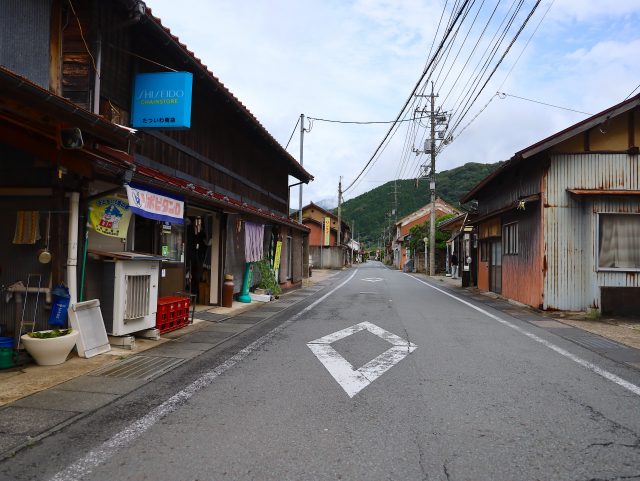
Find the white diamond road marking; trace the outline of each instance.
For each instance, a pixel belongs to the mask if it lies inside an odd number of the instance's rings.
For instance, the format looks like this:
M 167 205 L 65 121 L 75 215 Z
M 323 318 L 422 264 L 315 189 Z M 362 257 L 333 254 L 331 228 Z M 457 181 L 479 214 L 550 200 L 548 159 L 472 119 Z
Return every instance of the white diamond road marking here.
M 307 345 L 334 378 L 351 398 L 396 364 L 403 360 L 406 356 L 414 351 L 418 346 L 369 322 L 363 322 L 307 343 Z M 390 343 L 392 347 L 363 366 L 357 369 L 336 351 L 330 344 L 364 330 L 366 330 Z
M 371 282 L 378 282 L 383 281 L 383 278 L 375 277 L 371 278 L 365 278 L 361 279 L 362 281 Z

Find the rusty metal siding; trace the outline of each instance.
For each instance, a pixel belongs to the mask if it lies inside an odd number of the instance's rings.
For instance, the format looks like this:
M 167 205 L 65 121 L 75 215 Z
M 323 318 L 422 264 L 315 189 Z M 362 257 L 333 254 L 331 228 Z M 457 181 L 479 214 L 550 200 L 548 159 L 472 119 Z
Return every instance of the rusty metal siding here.
M 49 85 L 49 68 L 50 20 L 52 0 L 1 0 L 0 5 L 0 65 L 25 77 L 42 87 L 48 89 Z
M 640 286 L 639 276 L 625 272 L 598 272 L 596 263 L 598 246 L 597 225 L 599 212 L 640 212 L 640 199 L 622 196 L 609 197 L 599 196 L 573 196 L 567 192 L 567 188 L 580 189 L 595 189 L 638 190 L 638 156 L 623 154 L 561 154 L 553 156 L 545 181 L 543 225 L 544 223 L 544 253 L 547 268 L 544 279 L 544 309 L 585 310 L 591 307 L 600 308 L 600 286 L 636 287 Z
M 502 294 L 507 297 L 537 308 L 542 304 L 542 260 L 540 255 L 542 238 L 541 215 L 538 203 L 532 203 L 527 206 L 525 211 L 517 210 L 502 215 L 502 225 L 514 222 L 518 222 L 518 255 L 503 255 L 502 262 Z

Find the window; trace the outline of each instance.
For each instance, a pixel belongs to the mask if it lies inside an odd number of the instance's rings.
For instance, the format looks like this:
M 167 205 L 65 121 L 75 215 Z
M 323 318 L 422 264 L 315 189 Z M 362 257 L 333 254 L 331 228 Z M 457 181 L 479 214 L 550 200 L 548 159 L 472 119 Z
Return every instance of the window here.
M 518 255 L 518 222 L 503 225 L 503 251 L 504 255 Z
M 292 244 L 292 237 L 288 236 L 286 239 L 287 264 L 286 269 L 286 278 L 288 279 L 292 279 L 292 268 L 293 264 L 292 259 L 293 261 Z
M 488 257 L 489 243 L 488 241 L 480 241 L 480 259 L 483 263 L 488 261 Z
M 611 269 L 640 270 L 640 214 L 599 214 L 599 221 L 598 230 L 599 234 L 598 265 L 600 268 Z
M 184 226 L 182 225 L 163 222 L 161 225 L 161 255 L 173 262 L 184 262 Z

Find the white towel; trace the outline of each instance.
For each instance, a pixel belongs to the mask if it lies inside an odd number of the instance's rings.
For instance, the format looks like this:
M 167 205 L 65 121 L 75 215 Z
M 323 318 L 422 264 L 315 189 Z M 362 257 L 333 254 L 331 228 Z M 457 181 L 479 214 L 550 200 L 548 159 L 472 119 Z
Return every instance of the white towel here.
M 257 262 L 263 258 L 264 228 L 264 224 L 256 224 L 249 222 L 245 222 L 245 262 Z

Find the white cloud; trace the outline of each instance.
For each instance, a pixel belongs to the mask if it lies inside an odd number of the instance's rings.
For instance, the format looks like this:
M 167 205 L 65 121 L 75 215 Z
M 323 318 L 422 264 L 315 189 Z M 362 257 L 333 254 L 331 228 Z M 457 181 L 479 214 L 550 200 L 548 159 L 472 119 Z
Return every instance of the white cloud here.
M 346 120 L 394 120 L 425 65 L 444 0 L 369 0 L 306 2 L 287 0 L 230 2 L 202 0 L 188 2 L 189 9 L 170 0 L 148 0 L 154 12 L 260 120 L 276 139 L 285 145 L 301 112 L 309 116 Z M 640 65 L 636 60 L 640 39 L 636 27 L 640 11 L 640 0 L 611 1 L 555 0 L 547 18 L 502 88 L 507 93 L 594 113 L 622 100 L 640 81 Z M 503 160 L 536 141 L 585 117 L 581 115 L 512 98 L 497 99 L 438 157 L 438 170 L 448 169 L 469 161 L 488 162 Z M 347 185 L 365 165 L 387 130 L 389 125 L 353 126 L 315 122 L 311 133 L 305 135 L 305 166 L 317 179 L 305 189 L 305 201 L 335 197 L 340 174 Z M 404 125 L 361 183 L 348 192 L 352 196 L 372 188 L 396 175 L 405 143 Z M 462 125 L 482 107 L 499 87 L 548 3 L 544 3 Z M 410 153 L 404 173 L 412 176 L 422 158 Z M 480 18 L 466 45 L 473 45 L 483 23 Z M 289 150 L 297 159 L 299 134 L 295 134 Z M 446 84 L 439 92 L 441 102 L 448 96 Z M 449 89 L 456 75 L 455 69 L 448 76 Z M 456 62 L 460 68 L 466 58 L 462 54 Z M 293 205 L 297 207 L 297 194 L 292 192 Z

